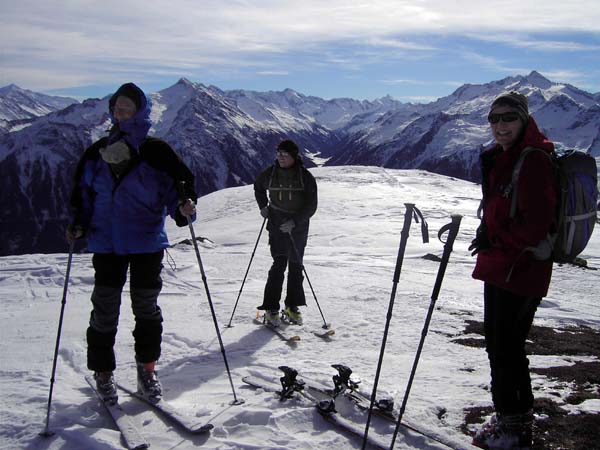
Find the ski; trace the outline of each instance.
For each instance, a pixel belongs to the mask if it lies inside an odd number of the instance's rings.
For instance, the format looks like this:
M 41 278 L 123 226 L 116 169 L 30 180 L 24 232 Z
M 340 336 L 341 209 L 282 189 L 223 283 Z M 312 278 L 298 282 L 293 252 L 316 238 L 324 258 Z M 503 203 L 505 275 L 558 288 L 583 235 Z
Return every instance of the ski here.
M 360 382 L 349 379 L 352 372 L 350 368 L 341 364 L 336 364 L 331 366 L 339 372 L 333 377 L 334 385 L 334 389 L 329 389 L 310 383 L 311 388 L 333 396 L 341 393 L 355 404 L 360 410 L 369 411 L 371 401 L 369 397 L 358 390 Z M 473 447 L 462 442 L 451 439 L 436 432 L 431 430 L 425 430 L 421 427 L 407 421 L 403 418 L 400 424 L 401 427 L 410 430 L 438 443 L 454 450 L 460 450 Z M 392 399 L 380 399 L 374 403 L 373 412 L 376 415 L 392 423 L 397 424 L 398 417 L 397 413 L 393 410 L 394 403 Z
M 209 423 L 198 423 L 195 419 L 183 414 L 170 404 L 162 399 L 157 402 L 153 402 L 152 400 L 140 393 L 118 383 L 119 388 L 138 399 L 146 403 L 162 413 L 165 417 L 190 433 L 195 434 L 202 434 L 208 432 L 215 427 Z
M 296 370 L 283 366 L 279 368 L 284 371 L 285 375 L 281 379 L 282 384 L 252 375 L 244 376 L 241 380 L 252 387 L 262 389 L 266 392 L 276 393 L 282 401 L 293 398 L 303 398 L 311 403 L 326 421 L 361 439 L 363 438 L 363 433 L 357 425 L 340 415 L 335 409 L 335 401 L 330 394 L 311 385 L 307 385 L 301 380 L 296 379 Z M 388 450 L 388 446 L 380 442 L 373 437 L 369 437 L 368 442 L 372 447 L 381 450 Z
M 287 332 L 286 328 L 273 326 L 270 324 L 263 321 L 260 317 L 254 318 L 254 323 L 260 325 L 261 325 L 270 330 L 274 333 L 282 340 L 290 344 L 295 344 L 301 340 L 301 337 L 297 334 L 295 335 Z
M 317 381 L 302 376 L 302 380 L 297 380 L 303 387 L 305 392 L 319 401 L 326 399 L 334 399 L 340 395 L 347 399 L 363 411 L 368 411 L 370 407 L 370 398 L 358 390 L 359 381 L 350 379 L 353 370 L 342 364 L 331 365 L 339 372 L 333 376 L 334 388 L 330 389 L 325 387 Z M 462 450 L 474 448 L 469 444 L 453 439 L 431 430 L 425 430 L 422 426 L 416 425 L 403 419 L 400 425 L 403 429 L 409 430 L 430 440 L 453 450 Z M 393 401 L 388 399 L 376 402 L 372 411 L 375 415 L 397 425 L 397 415 L 393 410 Z M 280 392 L 282 387 L 273 381 L 270 382 L 254 376 L 242 380 L 245 382 L 256 387 L 260 387 L 270 392 Z M 342 417 L 337 423 L 340 427 L 348 423 L 348 431 L 354 434 L 351 425 L 356 428 L 353 423 Z M 375 446 L 380 444 L 369 436 L 367 440 Z M 326 417 L 323 410 L 318 411 L 332 423 L 335 419 Z M 361 431 L 361 439 L 364 435 L 364 431 Z
M 150 448 L 150 444 L 147 442 L 131 419 L 118 403 L 118 401 L 112 401 L 108 402 L 103 400 L 95 385 L 95 380 L 90 376 L 86 376 L 85 379 L 110 415 L 121 434 L 125 442 L 126 446 L 129 450 L 138 450 Z
M 416 425 L 403 418 L 399 426 L 420 434 L 449 448 L 456 450 L 461 450 L 474 447 L 462 442 L 447 438 L 432 430 L 426 430 L 421 426 Z M 378 401 L 374 404 L 373 413 L 382 418 L 396 424 L 398 419 L 397 414 L 392 410 L 394 402 L 388 399 L 383 399 Z M 356 391 L 343 394 L 355 403 L 362 410 L 368 411 L 370 404 L 370 400 L 362 393 Z
M 312 333 L 320 338 L 327 339 L 335 334 L 335 330 L 331 328 L 331 324 L 329 323 L 324 325 L 321 330 L 313 330 Z M 302 324 L 299 324 L 291 320 L 284 310 L 283 310 L 281 314 L 281 322 L 289 326 L 297 326 L 302 328 Z
M 364 429 L 362 429 L 352 422 L 342 416 L 335 411 L 335 409 L 331 410 L 331 408 L 334 408 L 333 400 L 323 400 L 316 405 L 318 411 L 325 420 L 348 432 L 361 440 L 364 440 Z M 390 447 L 369 435 L 367 441 L 371 446 L 380 450 L 388 450 Z
M 330 328 L 326 328 L 328 329 L 324 329 L 324 331 L 316 330 L 313 331 L 313 334 L 321 338 L 326 339 L 334 335 L 335 334 L 335 330 Z

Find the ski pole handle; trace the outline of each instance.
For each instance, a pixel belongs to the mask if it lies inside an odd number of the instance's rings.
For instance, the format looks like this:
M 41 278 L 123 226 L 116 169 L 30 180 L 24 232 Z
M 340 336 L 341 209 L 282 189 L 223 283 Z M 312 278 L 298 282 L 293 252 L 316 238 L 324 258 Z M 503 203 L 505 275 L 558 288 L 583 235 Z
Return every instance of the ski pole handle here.
M 451 216 L 451 222 L 447 224 L 440 229 L 438 233 L 438 239 L 446 245 L 450 245 L 449 251 L 452 252 L 452 246 L 457 236 L 462 218 L 462 215 L 456 214 Z M 445 242 L 442 238 L 442 236 L 447 230 L 449 233 Z

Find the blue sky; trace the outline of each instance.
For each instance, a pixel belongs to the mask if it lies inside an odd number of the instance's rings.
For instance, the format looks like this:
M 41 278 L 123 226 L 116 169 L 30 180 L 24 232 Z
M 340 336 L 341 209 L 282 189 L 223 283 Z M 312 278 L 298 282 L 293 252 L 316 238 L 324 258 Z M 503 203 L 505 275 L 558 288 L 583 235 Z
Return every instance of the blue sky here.
M 479 84 L 537 70 L 552 81 L 569 83 L 592 93 L 600 92 L 600 10 L 596 0 L 495 1 L 465 0 L 330 0 L 326 1 L 248 0 L 118 0 L 45 0 L 0 0 L 0 87 L 12 83 L 35 91 L 81 98 L 105 96 L 125 81 L 134 81 L 149 93 L 168 87 L 181 78 L 223 89 L 278 90 L 290 88 L 304 94 L 326 98 L 343 97 L 371 99 L 389 95 L 401 101 L 428 102 L 449 94 L 464 83 Z

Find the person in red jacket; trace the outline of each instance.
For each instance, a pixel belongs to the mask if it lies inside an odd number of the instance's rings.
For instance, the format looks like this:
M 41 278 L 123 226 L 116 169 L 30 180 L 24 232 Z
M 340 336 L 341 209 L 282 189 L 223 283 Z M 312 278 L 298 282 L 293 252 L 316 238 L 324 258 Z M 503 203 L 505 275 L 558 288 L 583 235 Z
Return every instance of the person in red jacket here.
M 555 146 L 540 132 L 534 119 L 529 114 L 527 97 L 515 91 L 500 95 L 492 104 L 488 118 L 496 144 L 481 154 L 483 203 L 483 214 L 481 224 L 470 248 L 477 257 L 473 278 L 484 281 L 484 326 L 486 347 L 491 369 L 491 390 L 495 414 L 474 437 L 473 444 L 486 449 L 526 449 L 532 446 L 533 397 L 525 344 L 537 307 L 548 291 L 553 265 L 551 258 L 539 259 L 530 250 L 544 240 L 554 225 L 556 202 L 556 188 L 554 172 L 550 159 L 540 151 L 530 152 L 524 159 L 519 176 L 516 214 L 511 218 L 512 180 L 513 170 L 522 151 L 530 146 L 552 153 Z

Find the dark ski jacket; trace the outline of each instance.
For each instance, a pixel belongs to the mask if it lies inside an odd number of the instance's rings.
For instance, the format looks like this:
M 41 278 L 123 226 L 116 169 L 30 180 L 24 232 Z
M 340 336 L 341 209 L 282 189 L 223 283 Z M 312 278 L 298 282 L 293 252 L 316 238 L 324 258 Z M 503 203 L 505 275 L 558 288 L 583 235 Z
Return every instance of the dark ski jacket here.
M 255 197 L 260 210 L 269 204 L 269 223 L 268 228 L 277 227 L 287 220 L 292 218 L 297 228 L 308 228 L 310 219 L 316 211 L 318 202 L 316 181 L 313 176 L 304 166 L 301 159 L 297 158 L 293 167 L 286 169 L 281 168 L 277 161 L 271 166 L 258 175 L 254 185 Z
M 77 166 L 71 200 L 73 211 L 73 224 L 81 226 L 86 234 L 88 250 L 95 253 L 131 254 L 157 252 L 169 246 L 165 228 L 165 218 L 168 213 L 180 227 L 187 225 L 187 219 L 181 215 L 178 208 L 181 197 L 198 200 L 194 188 L 194 176 L 171 147 L 162 140 L 146 136 L 149 126 L 149 103 L 142 91 L 140 99 L 140 106 L 133 118 L 114 125 L 108 137 L 102 138 L 86 149 Z M 100 150 L 119 138 L 124 138 L 130 148 L 132 157 L 124 173 L 117 177 L 100 155 Z M 183 194 L 177 187 L 180 181 L 185 181 Z M 112 116 L 112 108 L 118 92 L 109 101 Z
M 510 219 L 511 193 L 507 191 L 511 182 L 513 170 L 521 152 L 529 146 L 552 152 L 555 146 L 540 132 L 534 119 L 530 117 L 521 142 L 506 152 L 498 144 L 481 154 L 483 203 L 483 222 L 485 226 L 490 247 L 482 250 L 478 254 L 473 277 L 519 295 L 535 297 L 547 296 L 552 270 L 552 260 L 537 261 L 525 248 L 538 245 L 551 230 L 554 224 L 556 203 L 556 184 L 554 172 L 550 159 L 540 152 L 534 152 L 525 157 L 520 173 L 516 216 Z

